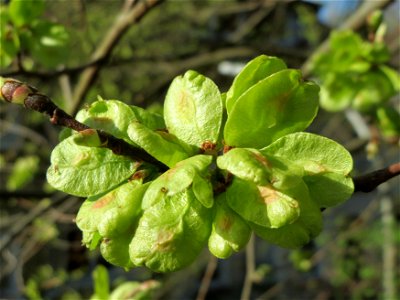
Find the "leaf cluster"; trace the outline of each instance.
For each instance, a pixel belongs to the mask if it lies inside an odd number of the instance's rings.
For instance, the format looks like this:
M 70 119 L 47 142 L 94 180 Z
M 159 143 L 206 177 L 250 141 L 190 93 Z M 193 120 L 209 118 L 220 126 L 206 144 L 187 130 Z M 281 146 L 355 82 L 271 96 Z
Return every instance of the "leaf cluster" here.
M 102 146 L 95 130 L 73 134 L 62 141 L 53 151 L 47 177 L 50 184 L 59 190 L 87 198 L 77 215 L 76 223 L 83 232 L 83 243 L 91 249 L 100 246 L 101 253 L 108 262 L 128 269 L 138 266 L 145 266 L 156 272 L 174 271 L 189 265 L 207 244 L 211 253 L 220 258 L 225 258 L 245 247 L 253 231 L 268 242 L 292 249 L 306 244 L 322 230 L 322 219 L 320 208 L 333 206 L 349 198 L 353 191 L 353 183 L 349 175 L 352 168 L 352 158 L 344 148 L 332 140 L 310 133 L 300 132 L 307 128 L 318 112 L 318 85 L 303 80 L 298 70 L 290 69 L 279 58 L 262 55 L 249 62 L 237 76 L 227 93 L 221 93 L 212 80 L 194 71 L 189 71 L 173 80 L 166 95 L 163 116 L 114 100 L 98 100 L 78 113 L 77 119 L 95 129 L 101 129 L 143 150 L 170 168 L 164 174 L 154 165 L 117 155 Z
M 66 28 L 61 24 L 49 21 L 42 18 L 45 8 L 45 0 L 25 1 L 13 0 L 7 5 L 1 5 L 0 10 L 0 42 L 2 47 L 0 49 L 0 68 L 6 68 L 16 61 L 16 57 L 23 60 L 18 62 L 25 68 L 31 68 L 37 63 L 41 66 L 53 68 L 66 59 L 68 52 L 69 35 Z
M 372 117 L 374 121 L 380 128 L 383 135 L 389 138 L 398 138 L 400 134 L 400 113 L 387 102 L 400 91 L 400 74 L 387 65 L 390 59 L 389 49 L 382 40 L 384 29 L 383 25 L 374 24 L 375 31 L 371 33 L 376 37 L 371 41 L 363 40 L 359 34 L 351 31 L 333 31 L 330 37 L 330 49 L 313 57 L 313 73 L 321 82 L 321 95 L 320 102 L 322 107 L 329 111 L 341 111 L 347 108 L 352 108 Z

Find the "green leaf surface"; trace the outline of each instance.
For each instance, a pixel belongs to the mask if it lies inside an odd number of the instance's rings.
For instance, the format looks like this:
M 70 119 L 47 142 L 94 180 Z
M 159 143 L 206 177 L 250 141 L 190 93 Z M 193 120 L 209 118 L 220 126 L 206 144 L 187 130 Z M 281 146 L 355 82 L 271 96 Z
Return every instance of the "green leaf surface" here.
M 10 17 L 12 21 L 15 25 L 20 26 L 27 24 L 29 24 L 40 16 L 43 12 L 45 8 L 45 1 L 43 0 L 26 1 L 20 0 L 14 0 L 10 2 L 8 9 Z
M 173 167 L 177 163 L 195 154 L 199 150 L 194 147 L 188 145 L 178 139 L 174 136 L 168 133 L 160 131 L 160 132 L 153 131 L 138 122 L 133 122 L 129 125 L 127 133 L 131 141 L 143 149 L 152 156 L 169 167 Z
M 51 157 L 51 165 L 47 172 L 47 181 L 55 188 L 72 195 L 81 196 L 91 196 L 99 194 L 109 190 L 131 176 L 138 167 L 138 163 L 126 157 L 113 154 L 111 150 L 104 148 L 78 145 L 75 140 L 85 138 L 84 133 L 77 133 L 58 144 L 53 151 Z M 90 139 L 90 136 L 86 138 Z
M 171 84 L 165 99 L 164 108 L 164 117 L 169 132 L 188 144 L 200 147 L 206 142 L 210 142 L 216 144 L 218 139 L 222 120 L 223 108 L 222 100 L 219 90 L 212 80 L 194 71 L 188 71 L 182 76 L 176 77 Z
M 131 282 L 133 281 L 123 283 L 118 285 L 113 291 L 108 299 L 111 300 L 147 300 L 155 298 L 153 294 L 160 286 L 160 283 L 154 280 L 149 280 L 141 283 L 137 282 Z
M 250 182 L 235 178 L 227 190 L 226 195 L 229 206 L 245 220 L 259 225 L 264 227 L 277 228 L 293 223 L 300 216 L 299 200 L 294 199 L 288 195 L 281 192 L 271 187 L 265 186 L 258 186 Z M 303 195 L 297 195 L 297 197 L 301 197 Z
M 260 55 L 249 62 L 246 65 L 241 71 L 235 78 L 232 85 L 226 95 L 226 108 L 229 114 L 231 111 L 238 98 L 254 85 L 260 81 L 273 74 L 277 72 L 287 68 L 286 64 L 282 60 L 278 58 L 264 55 Z
M 395 138 L 400 136 L 400 114 L 397 110 L 393 108 L 388 106 L 384 106 L 377 109 L 376 114 L 377 120 L 381 130 L 384 136 L 390 138 Z
M 320 95 L 320 101 L 321 107 L 328 111 L 334 111 L 332 112 L 340 111 L 350 106 L 356 94 L 361 87 L 359 83 L 351 76 L 343 74 L 330 73 L 326 78 L 321 88 Z
M 109 277 L 107 269 L 102 265 L 98 265 L 95 269 L 92 274 L 94 286 L 94 295 L 90 298 L 95 299 L 107 299 L 109 295 Z
M 210 233 L 211 225 L 211 210 L 206 208 L 199 203 L 190 189 L 185 190 L 170 197 L 164 197 L 162 200 L 145 210 L 133 239 L 130 244 L 130 256 L 133 263 L 139 266 L 145 266 L 156 272 L 169 272 L 178 270 L 192 263 L 199 254 L 206 243 Z
M 14 191 L 23 187 L 31 181 L 35 176 L 39 168 L 39 163 L 40 161 L 38 156 L 26 156 L 24 157 L 19 157 L 15 162 L 12 169 L 11 173 L 7 179 L 6 186 L 7 191 Z
M 275 140 L 284 135 L 294 132 L 304 130 L 312 121 L 317 113 L 318 105 L 318 95 L 319 87 L 311 82 L 302 82 L 300 71 L 288 69 L 276 73 L 259 82 L 245 92 L 237 101 L 228 117 L 224 130 L 224 136 L 226 144 L 230 146 L 243 147 L 250 147 L 259 149 L 265 147 Z
M 208 168 L 212 161 L 212 156 L 206 155 L 197 155 L 178 163 L 172 168 L 164 173 L 152 182 L 144 196 L 142 205 L 143 209 L 147 209 L 167 197 L 170 197 L 187 189 L 194 183 L 195 197 L 207 207 L 212 206 L 213 200 L 207 197 L 212 196 L 212 194 L 210 190 L 211 186 L 203 182 L 208 175 Z
M 125 282 L 123 283 L 118 285 L 115 290 L 113 290 L 108 300 L 132 300 L 136 299 L 132 297 L 132 291 L 138 291 L 140 290 L 140 286 L 139 282 Z
M 197 200 L 204 206 L 208 208 L 212 207 L 214 202 L 213 187 L 209 179 L 207 178 L 202 177 L 197 171 L 193 178 L 192 187 L 193 192 Z
M 49 68 L 57 66 L 67 59 L 70 53 L 70 50 L 68 46 L 70 39 L 68 31 L 63 25 L 41 20 L 42 21 L 35 22 L 32 27 L 32 35 L 29 41 L 29 50 L 32 57 L 35 62 L 38 62 L 44 66 Z
M 130 259 L 129 252 L 129 243 L 131 242 L 134 232 L 129 232 L 124 234 L 109 238 L 102 239 L 100 246 L 100 250 L 101 254 L 106 261 L 114 265 L 125 268 L 127 270 L 131 269 L 135 266 Z
M 241 179 L 251 181 L 254 183 L 261 185 L 265 185 L 269 180 L 271 176 L 271 167 L 266 157 L 265 157 L 258 151 L 254 149 L 234 148 L 229 151 L 222 156 L 217 157 L 217 164 L 220 169 L 226 170 Z
M 324 208 L 331 207 L 343 202 L 351 197 L 354 191 L 354 186 L 352 178 L 336 173 L 329 172 L 327 173 L 305 176 L 304 180 L 308 187 L 309 188 L 310 196 L 315 203 Z
M 151 130 L 161 129 L 165 128 L 165 125 L 162 116 L 157 114 L 148 112 L 141 108 L 134 106 L 130 106 L 118 100 L 99 100 L 94 102 L 87 107 L 79 111 L 76 117 L 78 121 L 82 122 L 92 128 L 102 130 L 118 138 L 123 139 L 129 143 L 133 144 L 127 133 L 129 125 L 133 122 L 136 122 L 142 124 Z
M 328 172 L 333 172 L 348 175 L 352 169 L 353 165 L 353 161 L 351 155 L 344 147 L 332 140 L 315 134 L 302 132 L 286 135 L 260 151 L 266 155 L 281 157 L 287 160 L 304 167 L 304 170 L 309 173 L 314 174 Z
M 20 49 L 20 42 L 17 30 L 9 25 L 10 19 L 6 9 L 0 6 L 0 45 L 1 43 L 0 52 L 0 68 L 5 68 L 9 66 L 12 62 Z
M 398 92 L 399 90 L 400 92 L 400 73 L 397 71 L 385 65 L 380 65 L 379 67 L 379 71 L 387 77 L 391 83 L 393 87 L 394 91 Z
M 281 138 L 269 146 L 261 150 L 263 154 L 285 159 L 285 161 L 289 161 L 294 165 L 304 168 L 304 179 L 310 191 L 311 198 L 321 207 L 330 207 L 346 200 L 352 195 L 354 187 L 351 179 L 349 176 L 353 166 L 353 161 L 351 155 L 344 147 L 332 140 L 318 135 L 302 132 L 304 133 L 296 133 L 285 136 Z
M 286 248 L 297 248 L 303 246 L 319 234 L 322 229 L 322 216 L 319 207 L 305 195 L 305 190 L 303 193 L 302 201 L 299 201 L 300 207 L 300 216 L 294 223 L 285 225 L 285 226 L 278 228 L 267 228 L 254 223 L 249 223 L 251 227 L 258 236 L 270 243 Z
M 104 237 L 115 237 L 130 231 L 133 233 L 135 222 L 142 212 L 141 203 L 143 196 L 150 183 L 142 185 L 140 180 L 132 180 L 103 195 L 88 198 L 81 206 L 76 218 L 76 224 L 81 230 L 91 232 L 98 231 Z
M 226 193 L 220 194 L 216 200 L 215 210 L 216 210 L 212 225 L 212 230 L 208 242 L 208 248 L 213 255 L 219 258 L 228 258 L 232 253 L 240 251 L 247 243 L 250 239 L 251 231 L 249 225 L 226 204 Z
M 360 88 L 354 97 L 352 104 L 353 108 L 354 108 L 362 112 L 369 113 L 369 112 L 373 113 L 378 107 L 387 101 L 397 93 L 390 79 L 383 73 L 379 71 L 374 72 L 369 72 L 365 74 L 361 77 L 359 82 Z

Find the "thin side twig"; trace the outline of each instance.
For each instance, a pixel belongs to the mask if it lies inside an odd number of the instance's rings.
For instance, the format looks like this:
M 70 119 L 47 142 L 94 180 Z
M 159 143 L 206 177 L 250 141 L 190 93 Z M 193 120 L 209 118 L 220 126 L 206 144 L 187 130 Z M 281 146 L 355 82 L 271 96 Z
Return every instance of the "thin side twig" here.
M 210 254 L 210 257 L 207 266 L 206 270 L 202 279 L 202 281 L 197 295 L 196 300 L 205 300 L 214 274 L 217 267 L 218 261 L 218 259 L 214 256 Z
M 26 84 L 10 78 L 5 79 L 0 77 L 1 84 L 0 89 L 0 99 L 4 100 L 11 103 L 22 104 L 27 108 L 48 115 L 53 124 L 69 128 L 82 133 L 87 133 L 95 131 L 88 126 L 80 122 L 55 105 L 53 101 L 47 96 L 40 93 L 34 88 Z M 166 170 L 169 168 L 154 158 L 145 151 L 139 148 L 133 146 L 121 139 L 115 137 L 101 130 L 96 130 L 102 146 L 111 150 L 112 150 L 114 154 L 128 156 L 134 160 L 148 162 L 158 166 L 162 170 Z
M 253 278 L 255 270 L 255 239 L 254 234 L 252 234 L 248 243 L 246 247 L 246 271 L 244 283 L 241 295 L 241 300 L 249 300 L 251 296 L 251 292 L 253 283 Z
M 92 56 L 92 60 L 94 61 L 98 60 L 105 61 L 109 58 L 113 50 L 116 46 L 121 38 L 125 34 L 132 24 L 136 23 L 153 7 L 164 0 L 144 0 L 139 2 L 127 10 L 125 5 L 120 14 L 117 16 L 113 25 L 105 35 L 104 38 Z M 75 115 L 82 103 L 89 89 L 94 82 L 101 68 L 99 64 L 93 64 L 84 70 L 73 93 L 73 101 L 71 110 L 71 114 Z
M 354 192 L 362 192 L 367 193 L 372 191 L 378 187 L 381 184 L 396 176 L 400 175 L 400 162 L 391 165 L 385 168 L 378 170 L 359 176 L 353 178 L 354 186 L 355 187 Z

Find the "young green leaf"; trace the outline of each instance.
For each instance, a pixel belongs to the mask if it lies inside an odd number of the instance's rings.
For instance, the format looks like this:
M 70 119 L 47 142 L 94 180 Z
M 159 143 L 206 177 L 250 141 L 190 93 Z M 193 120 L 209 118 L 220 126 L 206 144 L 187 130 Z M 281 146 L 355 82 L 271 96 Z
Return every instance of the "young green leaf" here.
M 395 138 L 400 136 L 400 113 L 395 109 L 391 107 L 387 106 L 383 107 L 381 107 L 377 109 L 376 114 L 377 119 L 380 127 L 384 136 L 390 138 Z
M 354 192 L 354 186 L 353 181 L 351 177 L 344 176 L 339 173 L 327 172 L 327 173 L 308 175 L 304 176 L 304 181 L 307 185 L 309 190 L 310 196 L 313 201 L 321 207 L 325 208 L 334 206 L 350 198 Z
M 352 169 L 353 163 L 351 155 L 344 147 L 332 140 L 315 134 L 303 132 L 299 132 L 284 136 L 265 148 L 261 150 L 261 153 L 267 155 L 281 157 L 287 160 L 302 166 L 306 172 L 313 174 L 324 172 L 333 172 L 340 173 L 344 175 L 348 175 Z
M 229 114 L 231 111 L 238 98 L 254 85 L 260 81 L 277 72 L 287 68 L 286 64 L 282 60 L 278 58 L 264 55 L 260 55 L 249 62 L 246 65 L 242 70 L 235 78 L 232 85 L 226 95 L 226 108 Z
M 92 274 L 94 285 L 94 294 L 91 299 L 107 299 L 109 295 L 109 277 L 107 269 L 102 265 L 98 265 L 95 269 Z
M 192 263 L 199 254 L 206 243 L 210 233 L 211 225 L 211 210 L 206 208 L 198 202 L 190 188 L 183 191 L 172 196 L 168 196 L 147 209 L 140 220 L 137 230 L 130 244 L 130 258 L 135 265 L 141 266 L 145 266 L 156 272 L 169 272 L 178 270 Z
M 227 190 L 226 194 L 227 202 L 232 209 L 247 221 L 257 224 L 264 227 L 277 228 L 293 223 L 300 215 L 299 203 L 302 200 L 297 200 L 269 186 L 258 186 L 254 183 L 237 178 L 235 178 Z M 246 195 L 245 199 L 242 195 Z M 297 197 L 301 197 L 301 195 L 297 195 Z
M 327 75 L 320 92 L 320 104 L 323 109 L 330 111 L 340 111 L 350 106 L 356 94 L 361 87 L 357 80 L 353 76 L 342 74 L 331 73 Z
M 153 131 L 141 124 L 134 121 L 129 125 L 127 133 L 131 141 L 143 149 L 152 156 L 169 167 L 173 167 L 177 163 L 195 154 L 199 150 L 194 147 L 186 144 L 169 133 Z
M 227 258 L 234 252 L 238 252 L 246 245 L 249 240 L 251 233 L 249 225 L 226 204 L 226 193 L 221 193 L 216 200 L 215 215 L 212 225 L 212 230 L 208 242 L 208 248 L 212 254 L 219 258 Z
M 264 227 L 254 223 L 249 223 L 254 232 L 263 239 L 273 244 L 286 248 L 297 248 L 309 243 L 310 240 L 318 235 L 322 229 L 322 216 L 319 207 L 314 202 L 310 200 L 306 194 L 307 188 L 299 186 L 299 191 L 304 190 L 302 193 L 302 201 L 299 201 L 300 207 L 300 216 L 295 222 L 279 228 L 272 228 Z
M 38 22 L 33 23 L 31 30 L 32 36 L 29 36 L 28 45 L 29 51 L 34 61 L 38 62 L 44 66 L 49 68 L 58 66 L 61 62 L 65 61 L 70 53 L 70 49 L 68 45 L 70 39 L 69 34 L 64 26 L 56 23 L 41 20 Z
M 134 144 L 128 135 L 127 131 L 130 124 L 135 121 L 143 125 L 152 130 L 161 129 L 166 128 L 162 117 L 156 114 L 148 112 L 139 107 L 134 106 L 130 106 L 118 100 L 99 100 L 94 102 L 87 107 L 79 111 L 76 117 L 77 120 L 95 129 L 100 129 L 118 138 L 123 139 L 129 143 Z
M 251 181 L 254 183 L 261 185 L 264 185 L 268 183 L 271 176 L 271 167 L 266 157 L 265 157 L 258 151 L 254 149 L 234 148 L 229 151 L 222 156 L 217 157 L 217 166 L 221 169 L 226 170 L 241 179 Z
M 169 132 L 188 144 L 200 147 L 206 142 L 210 142 L 216 144 L 218 139 L 222 120 L 223 106 L 221 96 L 219 90 L 212 80 L 194 71 L 188 71 L 182 76 L 176 77 L 171 84 L 165 99 L 164 108 L 164 117 Z
M 143 196 L 150 183 L 142 185 L 140 180 L 132 180 L 103 195 L 88 198 L 82 205 L 76 217 L 76 225 L 83 231 L 93 232 L 98 231 L 102 237 L 110 238 L 124 234 L 128 231 L 134 232 L 133 226 L 141 213 L 142 213 L 141 204 Z
M 212 156 L 206 155 L 197 155 L 177 163 L 174 167 L 167 171 L 152 182 L 144 196 L 142 205 L 143 209 L 147 209 L 165 198 L 170 197 L 183 191 L 186 189 L 193 188 L 196 197 L 205 207 L 211 207 L 213 203 L 212 186 L 211 186 L 204 182 L 208 175 L 208 168 L 212 161 Z
M 334 141 L 324 137 L 309 133 L 301 132 L 303 133 L 295 133 L 282 137 L 267 147 L 261 150 L 264 155 L 276 157 L 285 159 L 293 164 L 303 168 L 305 172 L 304 179 L 309 188 L 312 199 L 322 207 L 327 207 L 335 205 L 349 198 L 352 194 L 354 189 L 352 180 L 349 176 L 353 166 L 352 157 L 346 149 Z
M 10 17 L 12 21 L 15 25 L 20 26 L 31 23 L 42 14 L 45 8 L 45 0 L 25 1 L 19 1 L 15 0 L 10 2 L 8 8 Z
M 302 82 L 301 73 L 296 70 L 287 69 L 278 72 L 260 81 L 244 93 L 237 101 L 228 117 L 224 130 L 224 136 L 226 144 L 230 146 L 243 147 L 263 148 L 280 137 L 293 132 L 304 130 L 312 121 L 317 113 L 318 105 L 318 86 L 310 82 Z
M 127 270 L 131 269 L 135 266 L 130 259 L 129 252 L 129 245 L 134 235 L 134 231 L 129 232 L 110 238 L 103 238 L 100 245 L 100 250 L 101 254 L 106 261 L 113 265 L 125 268 Z
M 352 107 L 362 112 L 373 113 L 380 105 L 384 103 L 397 93 L 390 79 L 383 73 L 379 71 L 374 72 L 369 72 L 360 77 L 359 82 L 361 86 L 354 98 L 352 103 Z
M 47 172 L 47 181 L 55 188 L 72 195 L 81 196 L 90 196 L 99 194 L 106 191 L 119 184 L 133 174 L 138 167 L 138 163 L 126 157 L 116 155 L 110 150 L 106 148 L 84 146 L 76 144 L 76 139 L 85 139 L 85 133 L 77 133 L 58 144 L 53 151 L 51 157 L 51 165 Z M 91 131 L 94 135 L 96 131 Z M 90 139 L 90 135 L 86 137 Z

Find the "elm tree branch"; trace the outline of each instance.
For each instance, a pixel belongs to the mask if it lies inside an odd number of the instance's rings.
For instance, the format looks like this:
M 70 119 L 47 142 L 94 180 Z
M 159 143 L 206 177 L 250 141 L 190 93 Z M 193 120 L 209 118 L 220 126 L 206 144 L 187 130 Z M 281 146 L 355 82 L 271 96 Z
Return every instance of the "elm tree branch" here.
M 378 170 L 362 175 L 353 178 L 354 185 L 355 189 L 354 192 L 363 192 L 367 193 L 372 191 L 376 188 L 381 184 L 396 176 L 400 175 L 400 162 L 391 165 L 385 168 Z
M 117 17 L 113 25 L 105 35 L 104 38 L 92 56 L 93 61 L 101 59 L 107 60 L 110 56 L 113 50 L 120 40 L 130 27 L 133 24 L 139 22 L 142 17 L 154 6 L 162 2 L 162 0 L 142 0 L 129 9 L 125 6 Z M 93 64 L 84 70 L 74 91 L 71 114 L 75 115 L 90 87 L 94 82 L 100 70 L 100 64 Z
M 14 79 L 7 79 L 0 77 L 0 99 L 12 103 L 24 105 L 27 108 L 48 115 L 53 124 L 69 128 L 79 132 L 92 129 L 90 127 L 78 121 L 61 109 L 55 105 L 49 97 L 38 92 L 35 88 Z M 154 158 L 142 149 L 134 147 L 123 140 L 115 137 L 101 130 L 96 130 L 103 146 L 111 150 L 116 154 L 130 157 L 135 160 L 148 162 L 156 165 L 162 170 L 168 169 L 165 165 Z

